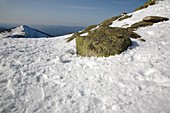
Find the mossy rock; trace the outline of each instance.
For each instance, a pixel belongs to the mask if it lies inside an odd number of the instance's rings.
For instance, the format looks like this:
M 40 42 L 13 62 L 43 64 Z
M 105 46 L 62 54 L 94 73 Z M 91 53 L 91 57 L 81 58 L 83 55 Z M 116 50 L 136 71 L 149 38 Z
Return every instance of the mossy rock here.
M 77 35 L 78 37 L 79 33 L 80 32 L 77 32 L 75 33 L 70 37 L 67 39 L 67 42 L 69 42 L 76 38 Z
M 99 25 L 91 25 L 89 26 L 84 30 L 83 31 L 74 33 L 71 37 L 68 38 L 67 42 L 69 42 L 76 38 L 76 36 L 80 36 L 82 34 L 89 32 L 94 28 L 98 26 Z
M 148 0 L 148 1 L 144 3 L 144 5 L 139 7 L 136 9 L 134 10 L 136 11 L 146 8 L 149 6 L 156 4 L 156 1 L 158 0 Z
M 141 27 L 151 26 L 155 23 L 161 22 L 164 21 L 168 21 L 169 19 L 164 17 L 156 16 L 146 16 L 148 17 L 144 17 L 143 20 L 138 22 L 131 25 L 132 26 L 128 28 L 129 31 L 133 31 Z
M 153 22 L 147 22 L 141 21 L 136 23 L 135 23 L 131 25 L 132 26 L 128 28 L 129 31 L 133 31 L 141 27 L 143 27 L 150 26 L 154 24 Z
M 77 53 L 78 55 L 91 57 L 92 56 L 98 57 L 103 56 L 107 57 L 111 55 L 119 54 L 126 50 L 132 43 L 129 36 L 123 33 L 123 32 L 127 31 L 128 32 L 126 29 L 122 28 L 116 28 L 103 27 L 99 28 L 90 32 L 87 36 L 77 36 L 76 39 L 76 47 Z
M 103 22 L 100 23 L 100 27 L 109 27 L 112 23 L 114 21 L 123 16 L 121 15 L 117 16 L 116 16 L 103 21 Z
M 118 36 L 123 36 L 132 38 L 136 39 L 142 37 L 136 33 L 135 33 L 132 31 L 130 31 L 126 28 L 113 27 L 113 31 L 112 29 L 113 34 L 117 35 Z M 103 29 L 102 27 L 101 29 Z
M 85 29 L 83 31 L 79 32 L 79 35 L 90 32 L 91 30 L 98 26 L 99 25 L 91 25 L 89 26 Z
M 169 19 L 165 17 L 157 16 L 148 16 L 142 19 L 144 20 L 142 21 L 147 22 L 151 22 L 156 23 L 166 21 L 170 20 Z
M 121 21 L 132 17 L 132 15 L 124 15 L 124 16 L 118 19 L 118 21 Z
M 143 5 L 144 7 L 145 8 L 149 6 L 154 5 L 156 2 L 156 0 L 150 0 L 148 1 Z
M 89 31 L 97 27 L 99 25 L 91 25 L 87 27 L 84 31 L 88 32 Z
M 144 6 L 139 6 L 139 7 L 134 10 L 134 11 L 138 11 L 139 10 L 144 9 Z M 146 7 L 145 6 L 145 8 L 146 8 Z

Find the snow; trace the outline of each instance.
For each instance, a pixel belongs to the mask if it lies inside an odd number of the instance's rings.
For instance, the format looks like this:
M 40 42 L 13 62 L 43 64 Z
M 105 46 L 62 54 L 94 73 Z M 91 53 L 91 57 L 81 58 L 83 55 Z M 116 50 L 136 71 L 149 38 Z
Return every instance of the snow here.
M 169 113 L 170 111 L 170 38 L 169 34 L 170 26 L 170 21 L 156 23 L 152 26 L 141 28 L 136 31 L 147 42 L 142 42 L 136 39 L 133 39 L 133 45 L 126 51 L 119 55 L 113 56 L 106 58 L 94 58 L 96 57 L 89 58 L 77 56 L 76 53 L 75 40 L 68 43 L 66 43 L 68 37 L 72 35 L 72 34 L 60 37 L 39 39 L 33 38 L 32 39 L 12 38 L 0 39 L 0 112 L 10 113 L 8 112 L 17 113 Z M 170 1 L 166 0 L 167 1 L 162 1 L 158 4 L 137 12 L 134 12 L 133 18 L 126 20 L 126 23 L 131 24 L 138 19 L 143 17 L 145 13 L 148 14 L 149 9 L 154 10 L 154 14 L 158 14 L 170 18 Z M 123 25 L 121 22 L 117 23 L 114 24 Z
M 11 37 L 17 38 L 17 36 L 22 36 L 28 38 L 42 38 L 51 37 L 49 35 L 40 31 L 38 31 L 25 25 L 22 25 L 20 26 L 13 29 L 12 28 L 10 32 L 6 32 L 0 33 L 0 38 Z
M 84 33 L 79 36 L 87 36 L 88 34 L 89 33 Z
M 94 28 L 89 31 L 92 31 L 99 28 L 99 25 Z

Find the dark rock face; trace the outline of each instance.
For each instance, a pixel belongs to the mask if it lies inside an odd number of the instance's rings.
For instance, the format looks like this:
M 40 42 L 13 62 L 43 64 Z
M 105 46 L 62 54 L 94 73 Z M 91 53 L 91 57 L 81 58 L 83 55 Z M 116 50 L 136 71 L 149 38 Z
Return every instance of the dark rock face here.
M 168 18 L 157 16 L 148 16 L 142 19 L 144 20 L 142 21 L 147 22 L 155 22 L 153 23 L 160 22 L 170 20 Z
M 98 57 L 103 56 L 107 57 L 111 55 L 119 54 L 126 50 L 132 43 L 129 37 L 130 34 L 128 30 L 123 28 L 115 28 L 103 27 L 105 28 L 100 28 L 92 31 L 86 36 L 77 36 L 76 39 L 76 47 L 77 53 L 78 55 L 91 57 L 92 56 Z M 129 35 L 127 35 L 128 33 Z
M 121 16 L 118 20 L 119 21 L 121 21 L 132 17 L 132 15 L 128 15 L 124 14 L 122 18 Z

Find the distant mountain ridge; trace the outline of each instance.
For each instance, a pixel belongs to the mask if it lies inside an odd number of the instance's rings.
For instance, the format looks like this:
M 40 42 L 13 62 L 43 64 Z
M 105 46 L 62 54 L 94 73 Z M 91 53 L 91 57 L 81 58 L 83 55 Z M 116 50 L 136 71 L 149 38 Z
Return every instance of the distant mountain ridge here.
M 2 27 L 1 29 L 0 27 L 0 33 L 6 31 L 7 29 Z
M 74 26 L 58 25 L 39 25 L 38 25 L 31 24 L 26 26 L 29 26 L 40 31 L 42 31 L 50 35 L 55 36 L 59 36 L 66 35 L 68 34 L 77 32 L 82 30 L 85 29 L 85 26 Z M 21 26 L 17 24 L 8 24 L 0 23 L 0 33 L 7 30 L 7 29 L 11 29 L 11 28 L 13 29 L 17 26 Z
M 11 29 L 6 30 L 0 33 L 0 38 L 45 38 L 52 37 L 52 36 L 46 33 L 36 29 L 30 27 L 26 25 L 22 25 Z

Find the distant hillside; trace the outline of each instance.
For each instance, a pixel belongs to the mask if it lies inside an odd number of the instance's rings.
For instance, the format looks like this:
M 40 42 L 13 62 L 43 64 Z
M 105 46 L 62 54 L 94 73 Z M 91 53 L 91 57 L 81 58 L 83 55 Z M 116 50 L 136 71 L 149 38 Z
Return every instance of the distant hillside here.
M 1 29 L 0 27 L 0 33 L 6 31 L 7 29 L 2 27 Z
M 7 30 L 4 29 L 2 33 L 1 31 L 0 38 L 43 38 L 52 37 L 52 35 L 50 35 L 41 31 L 30 27 L 25 25 L 22 25 L 11 29 L 7 29 Z
M 84 27 L 79 26 L 81 27 L 78 26 L 50 26 L 40 25 L 42 26 L 38 25 L 40 26 L 33 26 L 33 27 L 38 29 L 42 31 L 44 31 L 49 34 L 55 36 L 59 36 L 71 33 L 77 32 L 82 30 L 86 28 Z
M 71 33 L 77 32 L 82 30 L 86 28 L 82 26 L 70 26 L 56 25 L 27 25 L 30 26 L 34 28 L 44 32 L 50 35 L 55 36 L 59 36 Z M 9 29 L 16 27 L 14 26 L 18 26 L 20 25 L 12 24 L 6 24 L 0 23 L 0 28 L 4 28 Z

